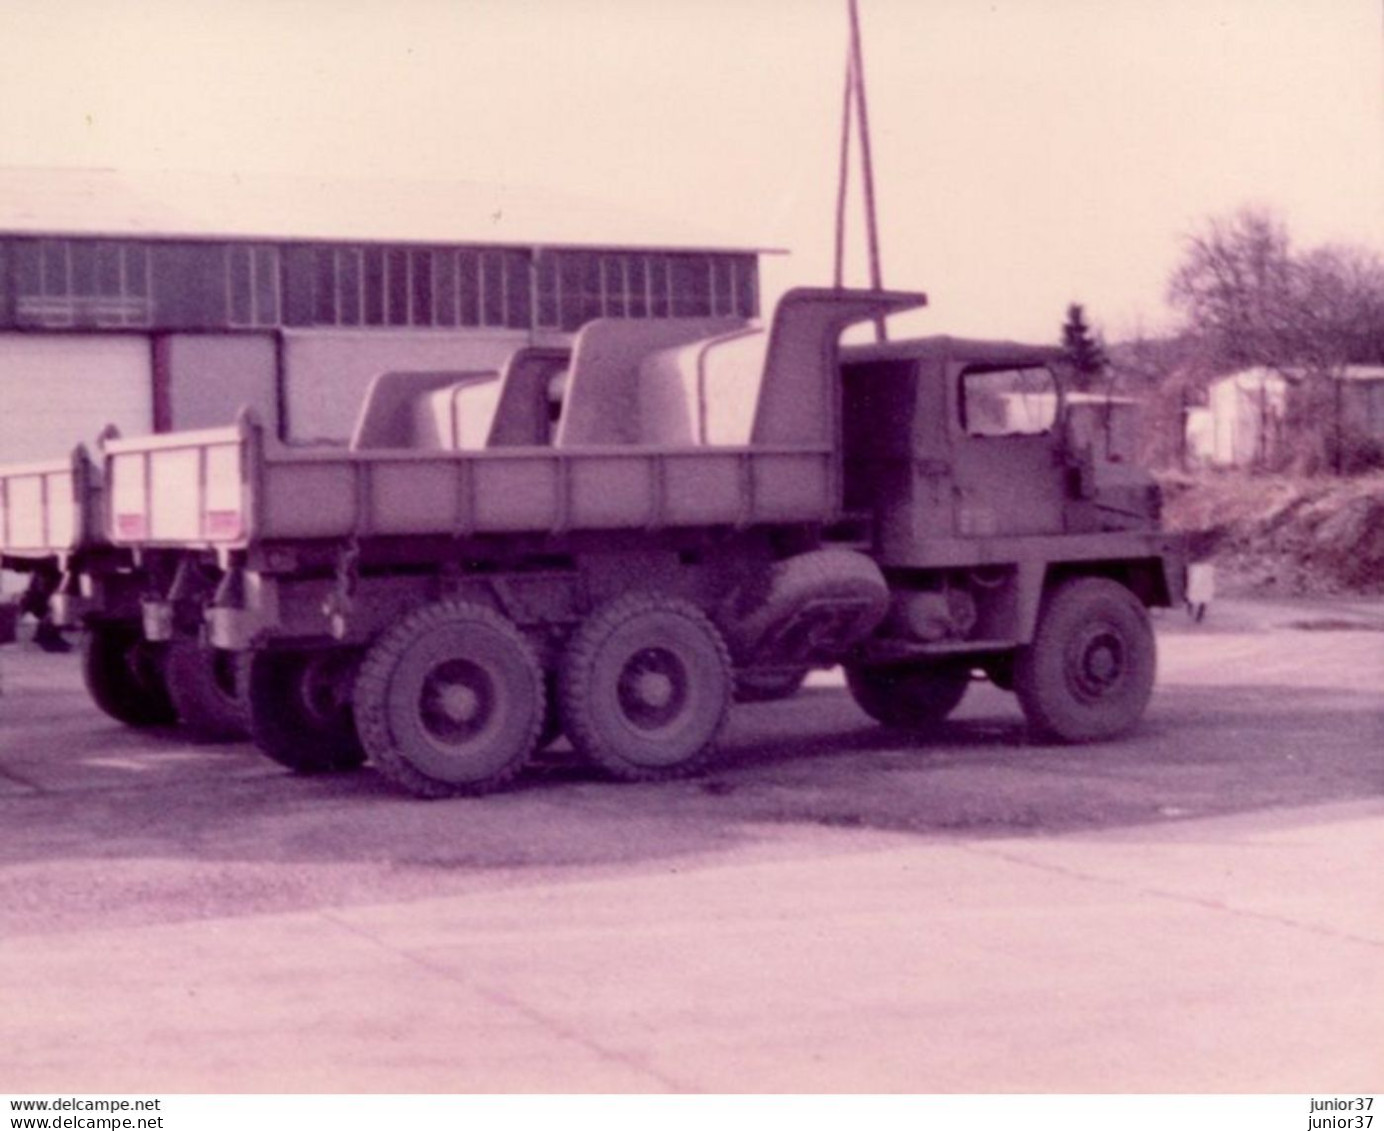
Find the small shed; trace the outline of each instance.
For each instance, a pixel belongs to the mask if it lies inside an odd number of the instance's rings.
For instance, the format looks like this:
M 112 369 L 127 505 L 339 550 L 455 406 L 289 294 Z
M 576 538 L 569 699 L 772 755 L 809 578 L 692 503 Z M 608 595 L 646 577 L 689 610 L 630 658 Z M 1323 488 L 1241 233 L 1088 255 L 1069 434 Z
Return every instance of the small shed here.
M 1305 422 L 1290 419 L 1295 407 L 1292 390 L 1308 379 L 1308 371 L 1296 367 L 1274 368 L 1258 366 L 1226 375 L 1210 383 L 1205 413 L 1189 413 L 1186 421 L 1188 450 L 1198 461 L 1221 467 L 1247 467 L 1268 465 L 1279 459 L 1288 427 Z M 1327 429 L 1340 428 L 1351 436 L 1384 441 L 1384 365 L 1356 365 L 1340 367 L 1324 375 L 1334 386 L 1329 418 L 1317 422 Z

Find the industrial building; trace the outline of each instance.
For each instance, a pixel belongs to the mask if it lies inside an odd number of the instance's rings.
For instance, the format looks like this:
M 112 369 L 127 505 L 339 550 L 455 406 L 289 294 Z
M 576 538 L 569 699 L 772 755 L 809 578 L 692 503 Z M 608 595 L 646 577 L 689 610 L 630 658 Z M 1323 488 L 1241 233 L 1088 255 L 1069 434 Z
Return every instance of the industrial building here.
M 0 170 L 0 462 L 55 458 L 113 423 L 125 435 L 223 425 L 249 404 L 289 443 L 336 443 L 347 438 L 368 381 L 383 371 L 494 368 L 518 346 L 567 342 L 581 325 L 600 317 L 755 316 L 759 310 L 758 249 L 731 244 L 581 201 L 501 186 L 401 183 L 336 184 L 319 181 L 73 170 Z

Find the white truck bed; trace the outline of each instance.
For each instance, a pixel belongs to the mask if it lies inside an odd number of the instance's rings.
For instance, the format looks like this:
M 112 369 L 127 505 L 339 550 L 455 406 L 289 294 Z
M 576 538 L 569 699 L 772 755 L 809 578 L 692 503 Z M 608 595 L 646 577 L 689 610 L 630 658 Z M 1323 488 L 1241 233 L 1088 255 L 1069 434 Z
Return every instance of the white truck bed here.
M 832 519 L 840 503 L 833 446 L 639 448 L 631 446 L 588 448 L 510 447 L 478 451 L 296 450 L 266 439 L 259 424 L 248 417 L 230 428 L 108 442 L 105 458 L 110 491 L 110 536 L 114 545 L 166 545 L 241 548 L 255 542 L 430 535 L 464 536 L 522 532 L 560 534 L 575 529 L 603 530 L 817 521 Z
M 783 296 L 767 339 L 752 351 L 752 363 L 721 366 L 755 337 L 751 326 L 733 319 L 599 320 L 584 327 L 569 353 L 529 347 L 515 352 L 496 381 L 481 373 L 383 373 L 371 389 L 351 448 L 293 448 L 268 435 L 251 413 L 226 428 L 109 442 L 104 445 L 109 534 L 113 544 L 226 548 L 289 540 L 532 533 L 830 522 L 841 514 L 837 343 L 844 326 L 922 304 L 923 295 L 803 288 Z M 453 399 L 449 426 L 417 435 L 420 404 L 431 422 L 439 390 Z M 733 428 L 720 418 L 732 387 L 741 391 Z
M 98 473 L 83 447 L 64 460 L 5 466 L 0 466 L 0 554 L 17 558 L 45 558 L 74 551 L 104 541 Z

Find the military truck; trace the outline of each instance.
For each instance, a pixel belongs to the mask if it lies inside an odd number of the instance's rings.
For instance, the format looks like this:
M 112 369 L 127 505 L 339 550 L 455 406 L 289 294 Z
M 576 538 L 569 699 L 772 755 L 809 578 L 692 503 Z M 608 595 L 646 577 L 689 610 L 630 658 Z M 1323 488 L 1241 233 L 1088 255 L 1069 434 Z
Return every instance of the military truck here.
M 299 772 L 339 771 L 371 759 L 384 775 L 420 797 L 485 792 L 509 782 L 542 743 L 563 732 L 578 752 L 620 779 L 661 780 L 704 765 L 725 723 L 737 675 L 790 678 L 810 666 L 842 663 L 858 705 L 885 725 L 924 731 L 947 717 L 977 677 L 1015 691 L 1036 737 L 1073 743 L 1117 737 L 1137 725 L 1152 691 L 1156 652 L 1147 609 L 1180 603 L 1185 572 L 1181 542 L 1159 529 L 1159 494 L 1151 479 L 1067 425 L 1058 350 L 940 338 L 843 347 L 846 327 L 925 304 L 923 294 L 805 288 L 786 294 L 766 329 L 735 319 L 600 320 L 584 326 L 570 349 L 520 348 L 500 372 L 393 372 L 376 379 L 348 448 L 302 449 L 279 442 L 248 412 L 227 428 L 105 442 L 106 530 L 140 590 L 144 643 L 186 640 L 189 622 L 213 650 L 238 656 L 251 736 L 267 755 Z M 94 653 L 124 672 L 130 620 L 93 618 Z
M 195 738 L 214 741 L 245 736 L 245 718 L 236 675 L 237 657 L 200 646 L 198 625 L 187 625 L 175 640 L 149 641 L 140 630 L 141 600 L 151 591 L 164 591 L 179 562 L 169 553 L 148 555 L 137 569 L 131 549 L 113 546 L 106 535 L 101 465 L 80 445 L 64 459 L 0 467 L 0 568 L 28 576 L 28 589 L 18 607 L 49 618 L 52 624 L 68 629 L 87 628 L 83 636 L 82 661 L 86 685 L 95 704 L 116 721 L 135 727 L 170 725 L 181 721 Z M 115 430 L 106 430 L 98 443 L 114 438 Z

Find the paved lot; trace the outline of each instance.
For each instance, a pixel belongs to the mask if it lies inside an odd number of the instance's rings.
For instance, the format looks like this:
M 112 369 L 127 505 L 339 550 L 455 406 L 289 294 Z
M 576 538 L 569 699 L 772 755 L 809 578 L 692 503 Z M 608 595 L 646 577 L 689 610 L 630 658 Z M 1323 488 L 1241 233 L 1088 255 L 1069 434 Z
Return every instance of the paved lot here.
M 476 1090 L 1341 1091 L 1377 1089 L 1384 1066 L 1384 710 L 1384 604 L 1224 602 L 1204 625 L 1163 617 L 1161 687 L 1141 732 L 1125 742 L 1076 749 L 1029 746 L 1013 699 L 978 685 L 943 735 L 920 746 L 869 723 L 828 673 L 792 702 L 740 710 L 718 767 L 698 780 L 659 786 L 617 786 L 561 762 L 540 767 L 508 794 L 426 804 L 397 794 L 368 771 L 330 779 L 294 779 L 243 745 L 196 747 L 174 732 L 138 734 L 107 722 L 84 700 L 73 659 L 5 648 L 0 666 L 0 1091 Z

